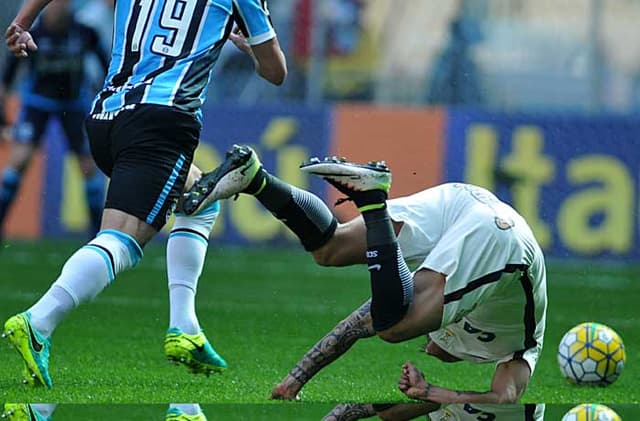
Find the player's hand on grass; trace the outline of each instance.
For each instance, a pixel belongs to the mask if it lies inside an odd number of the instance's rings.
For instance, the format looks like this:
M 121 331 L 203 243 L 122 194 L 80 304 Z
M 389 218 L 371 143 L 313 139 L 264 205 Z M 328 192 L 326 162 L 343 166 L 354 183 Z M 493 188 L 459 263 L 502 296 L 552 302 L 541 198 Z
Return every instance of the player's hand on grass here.
M 403 366 L 401 375 L 398 384 L 399 389 L 410 398 L 415 399 L 426 400 L 428 394 L 429 384 L 427 383 L 423 374 L 419 369 L 415 367 L 411 361 L 407 361 Z
M 302 385 L 290 376 L 287 376 L 287 378 L 273 388 L 271 394 L 271 399 L 278 400 L 294 400 L 299 401 L 300 399 L 299 391 Z
M 16 57 L 28 57 L 28 51 L 37 51 L 38 48 L 31 35 L 28 30 L 25 29 L 18 24 L 14 22 L 7 29 L 5 33 L 5 40 L 8 48 Z
M 229 38 L 238 49 L 243 52 L 253 57 L 253 53 L 251 47 L 248 42 L 246 38 L 239 27 L 235 27 L 233 31 L 230 33 Z

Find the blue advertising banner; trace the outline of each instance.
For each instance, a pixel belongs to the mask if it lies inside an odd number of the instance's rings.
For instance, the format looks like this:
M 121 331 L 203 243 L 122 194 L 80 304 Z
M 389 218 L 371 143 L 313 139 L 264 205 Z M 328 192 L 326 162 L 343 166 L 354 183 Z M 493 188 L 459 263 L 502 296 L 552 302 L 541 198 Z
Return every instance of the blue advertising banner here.
M 243 107 L 227 105 L 205 108 L 201 144 L 196 152 L 195 163 L 205 171 L 211 170 L 221 163 L 225 153 L 234 143 L 250 144 L 258 153 L 265 167 L 275 175 L 302 188 L 310 189 L 325 198 L 327 188 L 322 180 L 309 178 L 297 169 L 302 162 L 312 156 L 326 156 L 329 152 L 329 138 L 331 130 L 331 113 L 329 108 L 316 108 L 310 109 L 300 106 Z M 85 201 L 82 176 L 74 158 L 65 154 L 66 144 L 59 126 L 55 123 L 48 129 L 46 151 L 47 163 L 44 189 L 43 236 L 54 236 L 74 234 L 85 236 L 88 226 L 87 207 Z M 297 241 L 280 222 L 267 212 L 257 200 L 251 197 L 240 196 L 236 201 L 224 201 L 222 210 L 214 228 L 213 236 L 227 243 L 239 244 L 272 243 L 284 243 Z M 166 230 L 172 225 L 170 220 Z
M 450 110 L 446 128 L 445 173 L 442 178 L 447 181 L 463 181 L 487 187 L 516 208 L 527 219 L 540 243 L 548 255 L 556 257 L 582 257 L 599 256 L 621 260 L 640 257 L 639 238 L 638 197 L 640 178 L 640 118 L 628 116 L 519 115 L 492 113 L 470 110 Z

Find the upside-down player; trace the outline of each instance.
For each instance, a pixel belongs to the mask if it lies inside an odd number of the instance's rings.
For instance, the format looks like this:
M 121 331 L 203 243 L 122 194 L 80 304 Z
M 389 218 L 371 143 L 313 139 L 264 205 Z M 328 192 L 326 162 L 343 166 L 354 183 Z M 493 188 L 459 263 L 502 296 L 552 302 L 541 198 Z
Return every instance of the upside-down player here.
M 345 224 L 338 224 L 328 207 L 315 195 L 283 182 L 263 169 L 255 152 L 251 148 L 235 146 L 222 165 L 199 180 L 185 197 L 185 212 L 193 212 L 210 201 L 230 197 L 238 193 L 252 194 L 272 213 L 292 230 L 321 266 L 339 266 L 368 263 L 372 298 L 340 323 L 316 345 L 273 391 L 273 398 L 291 399 L 314 374 L 348 350 L 357 339 L 376 335 L 388 342 L 402 342 L 425 334 L 429 335 L 428 353 L 446 362 L 465 361 L 497 364 L 490 388 L 485 391 L 455 391 L 423 381 L 419 372 L 410 362 L 405 364 L 399 383 L 400 389 L 411 398 L 444 403 L 472 403 L 516 402 L 522 395 L 530 379 L 542 348 L 547 300 L 544 257 L 526 221 L 512 208 L 499 200 L 489 191 L 472 185 L 457 183 L 444 184 L 404 197 L 387 200 L 392 174 L 381 162 L 361 165 L 335 159 L 313 159 L 300 167 L 305 172 L 322 177 L 353 201 L 362 215 Z

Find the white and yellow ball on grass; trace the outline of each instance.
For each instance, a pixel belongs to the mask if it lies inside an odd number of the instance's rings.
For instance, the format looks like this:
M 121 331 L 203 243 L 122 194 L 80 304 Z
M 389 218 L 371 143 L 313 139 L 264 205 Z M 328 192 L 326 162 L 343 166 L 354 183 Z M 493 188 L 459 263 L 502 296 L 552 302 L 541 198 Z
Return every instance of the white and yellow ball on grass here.
M 573 408 L 564 415 L 561 421 L 622 421 L 621 417 L 613 410 L 605 405 L 597 404 L 582 404 Z
M 581 385 L 593 385 L 606 386 L 617 380 L 623 370 L 626 357 L 623 341 L 619 335 L 611 328 L 603 324 L 592 322 L 586 322 L 578 325 L 568 331 L 563 337 L 559 345 L 557 357 L 561 372 L 570 382 Z

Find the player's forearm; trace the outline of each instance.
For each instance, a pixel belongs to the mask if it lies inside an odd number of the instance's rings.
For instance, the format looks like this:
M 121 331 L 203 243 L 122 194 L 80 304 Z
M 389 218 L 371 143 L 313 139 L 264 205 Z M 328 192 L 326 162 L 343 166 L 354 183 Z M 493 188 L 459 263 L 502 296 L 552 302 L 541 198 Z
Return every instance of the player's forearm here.
M 498 393 L 494 391 L 481 392 L 473 391 L 462 391 L 449 389 L 429 384 L 427 384 L 423 391 L 417 396 L 413 396 L 417 399 L 445 404 L 450 403 L 515 403 L 515 400 L 509 398 L 503 394 Z
M 259 76 L 273 84 L 277 85 L 281 85 L 284 81 L 287 75 L 287 70 L 286 59 L 284 53 L 280 50 L 278 53 L 280 57 L 279 62 L 277 66 L 271 66 L 268 68 L 260 63 L 256 57 L 252 55 L 254 61 L 255 71 Z
M 53 0 L 26 0 L 22 7 L 21 7 L 13 21 L 13 23 L 18 25 L 25 30 L 29 29 L 39 14 L 47 4 Z
M 342 321 L 330 332 L 314 345 L 291 371 L 289 375 L 297 380 L 301 386 L 305 384 L 324 367 L 337 359 L 351 348 L 356 341 L 363 338 L 371 337 L 375 335 L 372 325 L 370 313 L 370 301 L 368 301 Z

